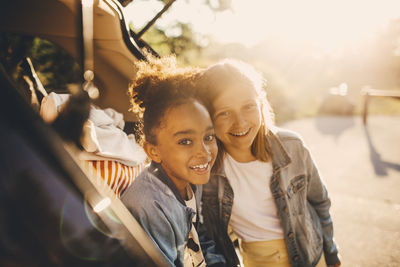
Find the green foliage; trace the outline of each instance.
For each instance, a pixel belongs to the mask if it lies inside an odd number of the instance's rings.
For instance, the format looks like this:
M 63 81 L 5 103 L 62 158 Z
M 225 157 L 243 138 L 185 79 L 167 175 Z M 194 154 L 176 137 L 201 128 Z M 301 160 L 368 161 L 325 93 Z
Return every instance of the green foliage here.
M 76 83 L 80 81 L 80 67 L 68 53 L 59 47 L 45 40 L 36 37 L 33 41 L 31 51 L 30 49 L 31 58 L 34 65 L 36 62 L 37 70 L 40 75 L 41 80 L 47 88 L 57 91 L 61 91 L 65 90 L 68 83 Z
M 2 34 L 0 40 L 0 62 L 4 65 L 10 76 L 20 83 L 22 74 L 19 65 L 24 58 L 28 56 L 31 60 L 40 80 L 48 92 L 53 91 L 60 92 L 64 92 L 68 83 L 75 83 L 81 81 L 80 76 L 81 72 L 79 66 L 68 53 L 58 46 L 38 37 L 25 36 L 14 34 Z
M 328 98 L 330 88 L 344 82 L 349 85 L 348 96 L 351 103 L 355 103 L 355 112 L 359 113 L 362 107 L 362 98 L 359 90 L 366 85 L 379 89 L 389 89 L 400 90 L 400 44 L 398 40 L 400 36 L 400 20 L 393 20 L 388 28 L 382 30 L 376 38 L 356 49 L 351 49 L 339 55 L 330 55 L 318 53 L 313 46 L 301 45 L 296 47 L 285 44 L 279 39 L 268 40 L 254 47 L 246 47 L 241 44 L 215 44 L 212 40 L 193 31 L 191 25 L 176 21 L 166 29 L 159 28 L 156 23 L 141 37 L 161 55 L 176 54 L 179 65 L 192 65 L 202 67 L 206 67 L 223 58 L 235 58 L 246 62 L 252 65 L 263 74 L 267 81 L 266 88 L 269 100 L 276 114 L 276 119 L 278 123 L 307 116 L 313 116 L 317 115 L 323 102 Z M 68 83 L 77 82 L 81 80 L 79 67 L 65 51 L 44 40 L 32 37 L 4 34 L 0 35 L 0 61 L 15 79 L 19 79 L 18 65 L 23 56 L 30 56 L 43 84 L 49 91 L 54 90 L 62 91 Z M 399 101 L 388 99 L 372 99 L 371 104 L 371 113 L 399 114 Z M 217 1 L 203 0 L 214 12 L 229 9 L 231 0 L 221 0 Z M 119 0 L 122 4 L 131 0 Z M 170 0 L 159 0 L 166 4 Z
M 195 36 L 189 25 L 181 23 L 177 23 L 174 27 L 181 33 L 176 36 L 168 36 L 166 32 L 156 27 L 150 28 L 143 36 L 143 40 L 147 42 L 159 55 L 164 56 L 174 54 L 177 56 L 178 63 L 182 65 L 198 65 L 197 59 L 200 57 L 202 50 L 202 46 L 198 44 L 195 40 Z M 130 26 L 132 30 L 132 25 L 130 25 Z
M 343 50 L 338 53 L 319 53 L 314 47 L 306 45 L 298 46 L 287 45 L 278 39 L 270 39 L 250 48 L 240 44 L 212 44 L 202 52 L 203 57 L 209 59 L 213 62 L 223 58 L 235 58 L 246 62 L 252 65 L 261 72 L 267 81 L 266 91 L 270 102 L 276 115 L 276 121 L 280 123 L 289 120 L 319 115 L 322 107 L 328 103 L 330 110 L 335 110 L 337 114 L 359 114 L 362 107 L 362 98 L 360 91 L 364 86 L 368 85 L 375 89 L 386 89 L 400 90 L 400 20 L 393 20 L 387 28 L 382 28 L 380 33 L 376 35 L 374 39 L 355 48 Z M 371 108 L 371 113 L 393 115 L 398 115 L 400 111 L 399 107 L 400 101 L 387 98 L 379 99 L 372 99 Z M 335 103 L 330 95 L 330 89 L 342 83 L 348 84 L 347 100 L 349 105 Z M 348 112 L 350 105 L 354 105 L 353 112 Z

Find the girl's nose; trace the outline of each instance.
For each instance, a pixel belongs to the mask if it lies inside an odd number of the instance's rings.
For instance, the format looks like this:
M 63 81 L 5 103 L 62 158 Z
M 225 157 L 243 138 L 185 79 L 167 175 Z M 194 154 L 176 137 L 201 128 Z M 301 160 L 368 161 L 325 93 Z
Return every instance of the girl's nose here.
M 210 147 L 205 143 L 203 142 L 199 145 L 197 153 L 200 155 L 205 156 L 207 156 L 211 154 Z
M 234 116 L 234 125 L 237 126 L 241 126 L 245 124 L 246 122 L 246 118 L 240 113 L 236 113 Z

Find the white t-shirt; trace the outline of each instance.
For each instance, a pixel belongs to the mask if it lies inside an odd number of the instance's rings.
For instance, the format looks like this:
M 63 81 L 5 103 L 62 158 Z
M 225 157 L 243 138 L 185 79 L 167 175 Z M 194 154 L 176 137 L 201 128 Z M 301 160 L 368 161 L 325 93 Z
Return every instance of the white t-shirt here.
M 190 230 L 187 243 L 185 248 L 184 255 L 184 267 L 193 267 L 191 266 L 205 267 L 206 265 L 205 261 L 200 245 L 200 243 L 197 232 L 194 225 L 192 224 L 191 230 Z M 188 200 L 185 200 L 186 206 L 191 208 L 197 213 L 196 203 L 196 199 L 193 191 L 190 186 L 187 186 Z M 194 216 L 192 221 L 194 224 L 196 220 L 196 216 Z
M 187 188 L 187 194 L 188 200 L 185 200 L 185 202 L 186 206 L 191 208 L 195 211 L 195 215 L 192 220 L 194 224 L 196 222 L 197 210 L 196 204 L 196 200 L 195 195 L 190 185 L 188 185 Z
M 283 239 L 283 230 L 277 212 L 276 205 L 269 186 L 272 173 L 272 166 L 271 162 L 262 162 L 258 160 L 244 163 L 237 162 L 227 153 L 224 159 L 224 169 L 234 193 L 234 200 L 230 222 L 230 226 L 239 238 L 246 242 L 257 241 L 265 241 L 279 239 Z

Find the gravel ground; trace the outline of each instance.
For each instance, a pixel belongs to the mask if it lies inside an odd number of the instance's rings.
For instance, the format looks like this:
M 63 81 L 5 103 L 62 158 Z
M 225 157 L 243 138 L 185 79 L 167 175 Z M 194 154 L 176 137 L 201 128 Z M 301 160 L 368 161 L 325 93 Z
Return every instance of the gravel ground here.
M 400 266 L 400 117 L 376 116 L 370 116 L 366 127 L 362 126 L 361 117 L 321 117 L 299 120 L 286 123 L 282 127 L 296 131 L 302 136 L 312 153 L 327 186 L 332 202 L 331 212 L 334 222 L 335 238 L 338 243 L 343 267 L 376 266 Z

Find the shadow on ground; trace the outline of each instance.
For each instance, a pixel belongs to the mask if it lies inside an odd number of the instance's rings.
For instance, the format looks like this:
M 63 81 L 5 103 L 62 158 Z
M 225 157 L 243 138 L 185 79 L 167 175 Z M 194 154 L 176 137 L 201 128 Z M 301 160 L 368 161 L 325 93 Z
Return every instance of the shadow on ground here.
M 367 127 L 363 125 L 361 117 L 357 116 L 323 116 L 298 120 L 285 123 L 282 127 L 295 131 L 301 135 L 312 153 L 326 184 L 332 200 L 331 214 L 334 222 L 335 238 L 339 246 L 343 267 L 364 267 L 400 266 L 400 191 L 400 116 L 369 116 Z
M 351 116 L 323 116 L 315 118 L 315 127 L 321 134 L 325 135 L 329 135 L 333 137 L 336 141 L 345 131 L 350 129 L 356 126 L 355 117 Z M 377 176 L 383 177 L 388 175 L 388 169 L 393 169 L 400 172 L 400 164 L 384 160 L 373 141 L 371 135 L 371 131 L 368 125 L 360 125 L 363 129 L 365 135 L 369 150 L 370 160 L 373 166 L 374 171 Z
M 354 117 L 332 116 L 320 116 L 322 117 L 317 117 L 315 120 L 315 124 L 318 131 L 323 134 L 330 135 L 331 135 L 336 139 L 347 129 L 352 128 L 355 124 Z
M 377 150 L 374 145 L 371 138 L 370 131 L 368 125 L 366 126 L 362 126 L 364 127 L 364 131 L 368 144 L 370 155 L 370 159 L 372 163 L 375 173 L 378 176 L 387 176 L 388 174 L 388 169 L 391 168 L 395 170 L 400 171 L 400 164 L 390 162 L 383 160 L 381 155 Z

